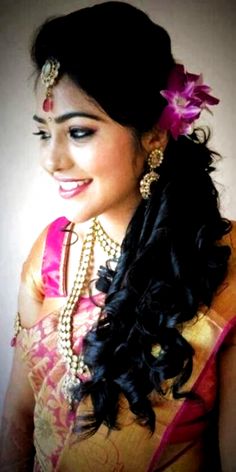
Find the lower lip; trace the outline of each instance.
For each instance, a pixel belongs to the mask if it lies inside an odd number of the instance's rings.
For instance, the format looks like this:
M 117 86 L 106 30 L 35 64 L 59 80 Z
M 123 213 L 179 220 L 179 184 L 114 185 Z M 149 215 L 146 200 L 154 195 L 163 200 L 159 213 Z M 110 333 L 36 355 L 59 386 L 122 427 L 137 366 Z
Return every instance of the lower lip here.
M 59 189 L 59 193 L 61 197 L 65 199 L 69 199 L 74 197 L 80 194 L 86 190 L 89 186 L 91 183 L 91 181 L 88 182 L 83 184 L 79 186 L 74 189 L 71 190 L 67 190 L 63 189 L 60 185 Z

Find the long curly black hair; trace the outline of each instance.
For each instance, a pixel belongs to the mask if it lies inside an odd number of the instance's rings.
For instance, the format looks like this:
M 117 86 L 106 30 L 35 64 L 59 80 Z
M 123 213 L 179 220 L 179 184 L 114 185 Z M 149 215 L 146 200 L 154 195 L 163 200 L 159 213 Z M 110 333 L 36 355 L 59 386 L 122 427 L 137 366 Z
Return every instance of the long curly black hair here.
M 103 422 L 110 429 L 119 427 L 119 398 L 122 393 L 128 401 L 131 410 L 137 417 L 137 421 L 155 431 L 155 417 L 149 394 L 154 390 L 164 395 L 163 386 L 166 379 L 172 380 L 172 391 L 175 398 L 181 395 L 183 385 L 191 375 L 194 350 L 181 334 L 183 323 L 193 319 L 202 305 L 210 307 L 215 291 L 226 275 L 230 249 L 221 242 L 223 236 L 230 231 L 230 223 L 221 217 L 218 204 L 218 194 L 210 174 L 214 169 L 214 162 L 217 156 L 207 147 L 208 136 L 200 130 L 195 130 L 189 137 L 182 136 L 177 140 L 170 138 L 160 172 L 160 180 L 152 187 L 152 195 L 148 202 L 143 201 L 137 209 L 128 227 L 122 246 L 122 253 L 115 272 L 100 270 L 101 278 L 97 283 L 98 287 L 106 287 L 107 294 L 98 324 L 87 334 L 84 343 L 84 358 L 91 372 L 91 379 L 79 385 L 74 392 L 74 398 L 79 401 L 90 394 L 94 410 L 93 414 L 78 422 L 78 431 L 82 434 L 93 434 Z M 130 5 L 122 2 L 107 2 L 49 20 L 40 28 L 33 42 L 32 57 L 38 73 L 48 57 L 56 57 L 60 63 L 60 75 L 66 74 L 104 109 L 110 117 L 124 126 L 130 127 L 139 138 L 156 124 L 166 103 L 159 90 L 165 89 L 169 75 L 175 63 L 172 55 L 170 38 L 164 29 L 151 21 L 145 13 Z M 153 355 L 153 348 L 160 345 L 159 356 Z

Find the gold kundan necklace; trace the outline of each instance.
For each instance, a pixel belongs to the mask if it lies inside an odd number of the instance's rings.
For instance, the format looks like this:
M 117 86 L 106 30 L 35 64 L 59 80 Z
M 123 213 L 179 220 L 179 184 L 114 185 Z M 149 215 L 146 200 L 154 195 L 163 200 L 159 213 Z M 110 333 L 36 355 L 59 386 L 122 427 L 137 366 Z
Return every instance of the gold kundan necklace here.
M 60 314 L 58 329 L 58 348 L 67 367 L 67 371 L 63 383 L 63 392 L 69 403 L 70 407 L 72 406 L 72 390 L 74 386 L 80 382 L 79 376 L 85 374 L 89 374 L 88 368 L 84 362 L 83 354 L 77 355 L 73 352 L 72 336 L 73 326 L 73 316 L 76 312 L 79 302 L 81 296 L 87 289 L 93 264 L 94 246 L 97 241 L 109 258 L 118 260 L 120 253 L 120 245 L 110 238 L 103 228 L 98 220 L 94 218 L 90 227 L 83 241 L 78 269 L 72 289 L 67 302 Z

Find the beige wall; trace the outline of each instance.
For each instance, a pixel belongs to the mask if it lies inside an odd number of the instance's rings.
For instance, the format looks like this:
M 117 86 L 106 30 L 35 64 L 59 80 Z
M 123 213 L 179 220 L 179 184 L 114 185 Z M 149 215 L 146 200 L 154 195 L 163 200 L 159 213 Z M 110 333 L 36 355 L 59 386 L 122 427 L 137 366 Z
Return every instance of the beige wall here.
M 10 368 L 12 351 L 9 346 L 17 301 L 17 290 L 21 265 L 34 239 L 41 229 L 53 218 L 62 212 L 53 185 L 39 168 L 38 161 L 37 143 L 31 135 L 32 127 L 31 118 L 34 111 L 33 82 L 30 78 L 31 68 L 28 53 L 29 40 L 33 30 L 47 17 L 59 13 L 64 13 L 94 3 L 89 1 L 55 0 L 1 0 L 0 9 L 0 38 L 1 60 L 0 89 L 1 100 L 0 105 L 1 114 L 0 139 L 1 172 L 0 199 L 1 210 L 0 283 L 0 410 Z M 226 216 L 236 219 L 236 193 L 234 188 L 236 177 L 236 164 L 234 146 L 234 139 L 236 130 L 235 107 L 235 56 L 234 47 L 236 43 L 235 26 L 236 14 L 234 1 L 212 0 L 138 0 L 129 2 L 142 8 L 151 14 L 152 18 L 167 28 L 172 38 L 175 57 L 186 65 L 187 69 L 195 73 L 204 72 L 205 81 L 212 85 L 215 95 L 221 98 L 220 105 L 214 109 L 214 116 L 206 115 L 204 118 L 214 130 L 212 144 L 224 157 L 215 175 L 215 179 L 219 184 L 223 212 Z M 145 64 L 148 73 L 152 73 L 152 64 Z M 158 56 L 152 60 L 158 61 Z

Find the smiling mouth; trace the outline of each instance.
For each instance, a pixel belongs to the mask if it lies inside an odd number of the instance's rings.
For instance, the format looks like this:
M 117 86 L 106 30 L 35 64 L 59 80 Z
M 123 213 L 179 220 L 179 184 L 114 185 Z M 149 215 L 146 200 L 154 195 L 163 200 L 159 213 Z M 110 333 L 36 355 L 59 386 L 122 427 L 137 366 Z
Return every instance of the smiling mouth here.
M 70 191 L 75 190 L 80 187 L 89 183 L 90 183 L 90 181 L 89 179 L 86 179 L 77 181 L 60 182 L 60 189 L 63 191 Z
M 84 192 L 88 188 L 92 181 L 91 179 L 82 179 L 84 180 L 70 181 L 60 181 L 59 189 L 59 193 L 61 197 L 65 199 L 69 199 L 74 197 Z

